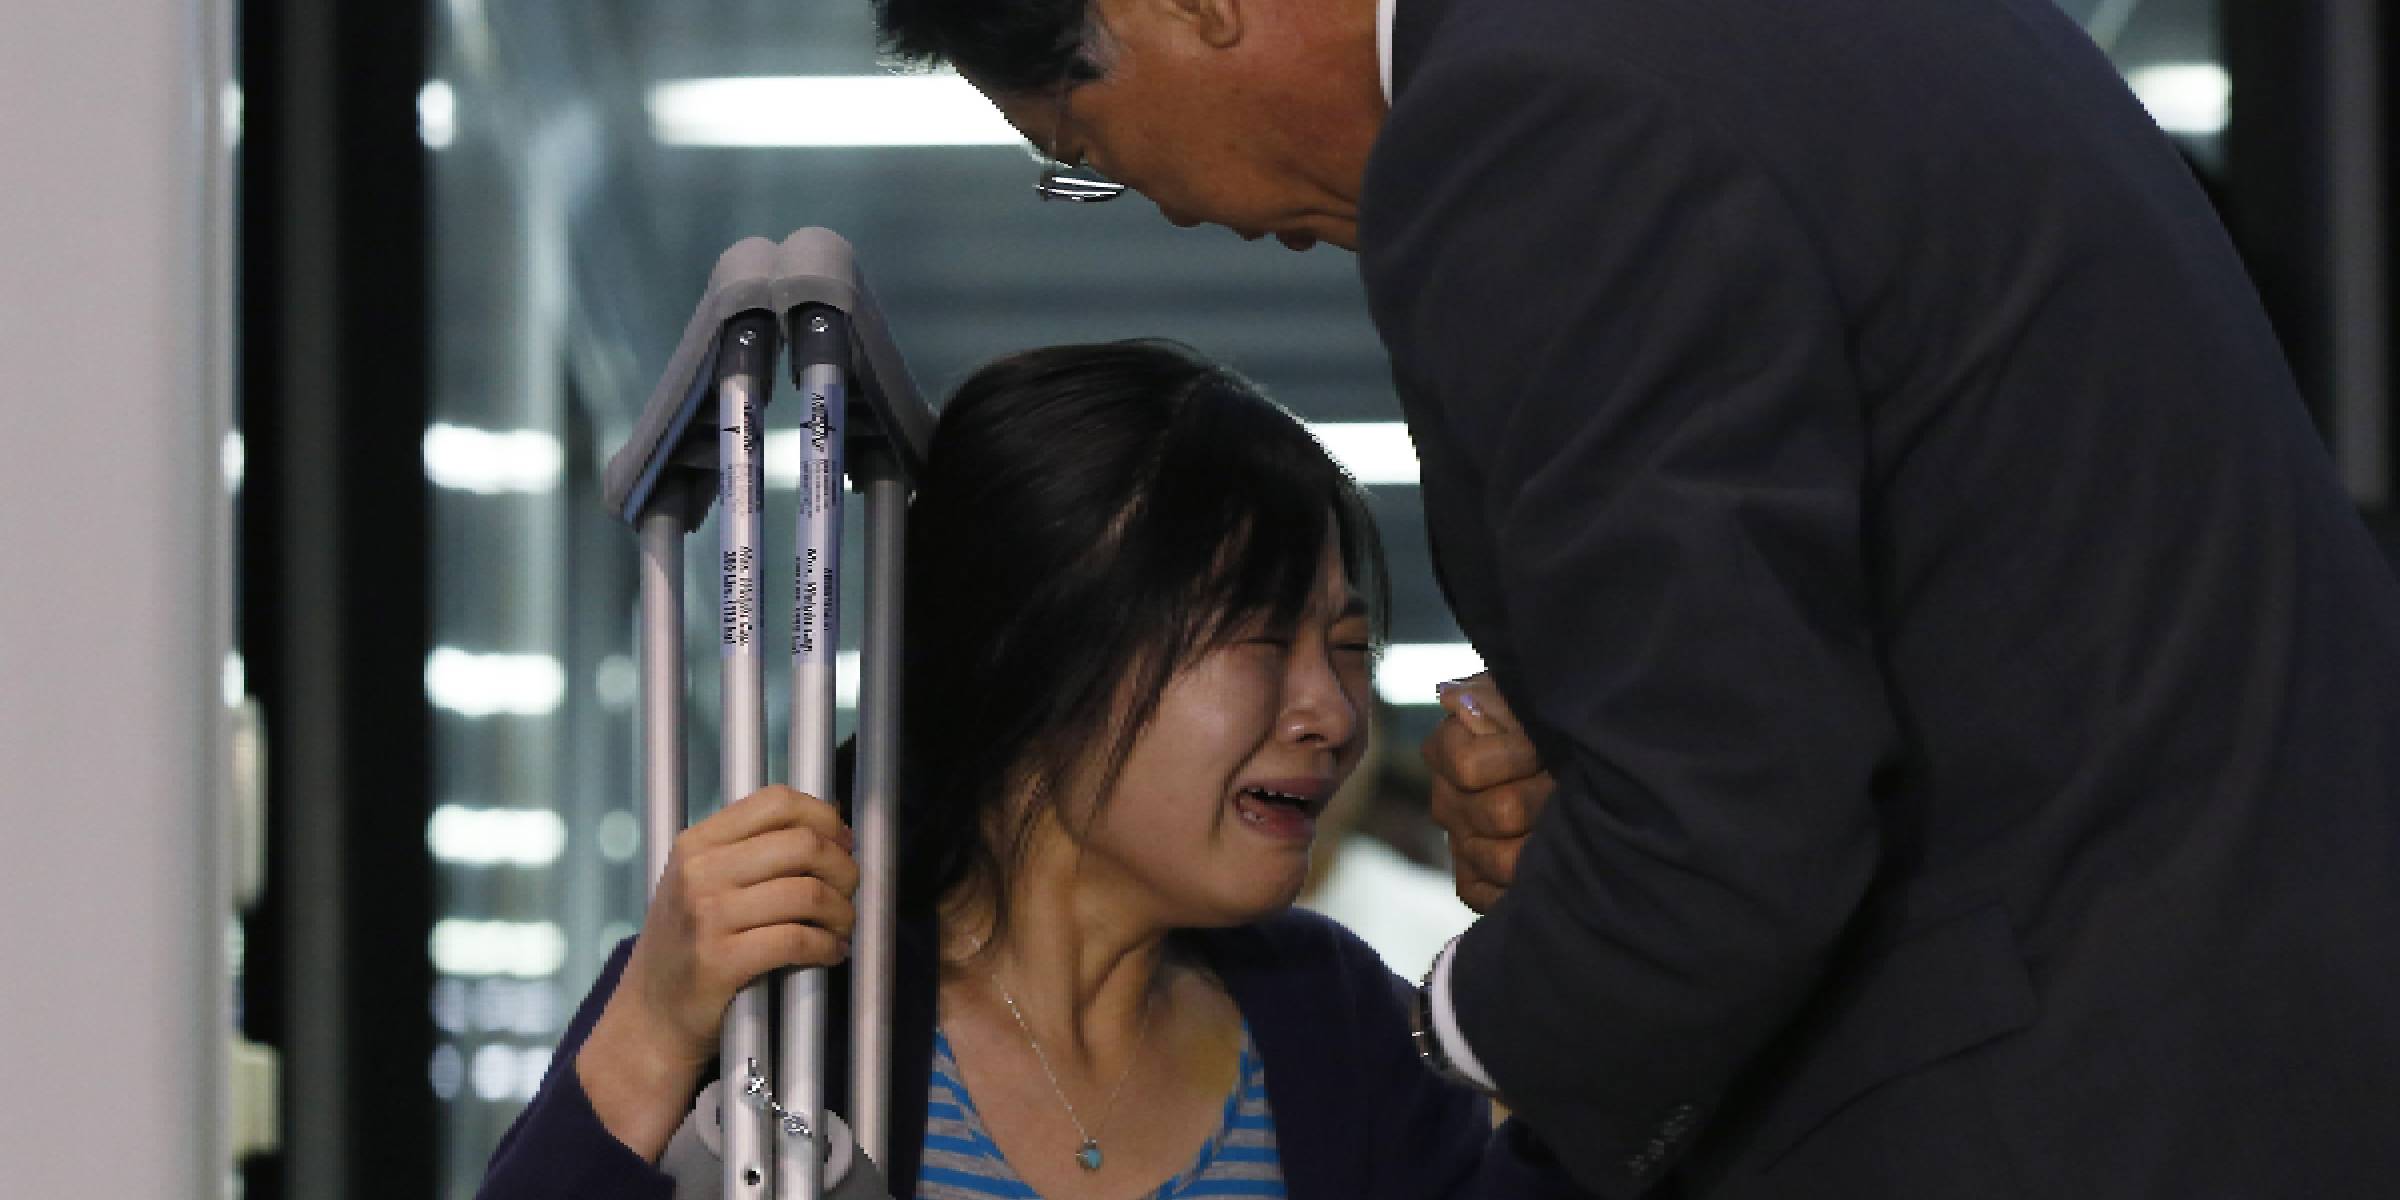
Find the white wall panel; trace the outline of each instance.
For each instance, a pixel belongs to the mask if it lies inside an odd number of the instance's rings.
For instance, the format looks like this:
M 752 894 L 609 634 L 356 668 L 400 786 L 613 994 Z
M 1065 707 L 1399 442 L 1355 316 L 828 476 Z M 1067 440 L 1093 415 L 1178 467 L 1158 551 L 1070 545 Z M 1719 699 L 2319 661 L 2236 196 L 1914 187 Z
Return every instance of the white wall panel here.
M 213 202 L 224 155 L 210 85 L 225 45 L 224 0 L 82 0 L 7 5 L 0 20 L 0 402 L 0 872 L 0 1131 L 11 1195 L 182 1197 L 220 1194 L 225 1182 L 219 1061 L 228 1024 L 218 788 L 227 589 L 222 338 L 223 205 Z

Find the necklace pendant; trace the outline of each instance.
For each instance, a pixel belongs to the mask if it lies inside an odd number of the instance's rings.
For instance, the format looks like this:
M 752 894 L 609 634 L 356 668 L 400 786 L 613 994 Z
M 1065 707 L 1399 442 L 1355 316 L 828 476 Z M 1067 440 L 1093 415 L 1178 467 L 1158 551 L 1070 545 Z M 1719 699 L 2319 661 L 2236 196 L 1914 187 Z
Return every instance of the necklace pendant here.
M 1100 1147 L 1096 1140 L 1087 1138 L 1076 1153 L 1075 1158 L 1079 1166 L 1087 1172 L 1096 1172 L 1103 1164 L 1103 1155 Z

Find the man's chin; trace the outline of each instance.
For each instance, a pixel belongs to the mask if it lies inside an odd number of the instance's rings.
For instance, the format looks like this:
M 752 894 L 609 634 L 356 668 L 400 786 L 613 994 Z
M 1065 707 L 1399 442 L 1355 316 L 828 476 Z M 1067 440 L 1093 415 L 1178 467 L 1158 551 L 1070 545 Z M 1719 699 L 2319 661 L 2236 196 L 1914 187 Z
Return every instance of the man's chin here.
M 1296 252 L 1304 252 L 1312 249 L 1321 243 L 1334 245 L 1347 250 L 1355 250 L 1355 241 L 1352 228 L 1320 231 L 1286 230 L 1269 230 L 1258 227 L 1238 225 L 1227 222 L 1216 222 L 1245 241 L 1256 241 L 1271 237 L 1289 250 Z M 1200 222 L 1169 216 L 1171 223 L 1187 228 Z
M 1352 221 L 1326 220 L 1317 223 L 1318 227 L 1304 232 L 1297 231 L 1278 235 L 1285 245 L 1294 250 L 1305 250 L 1322 243 L 1355 253 L 1357 248 L 1356 225 Z

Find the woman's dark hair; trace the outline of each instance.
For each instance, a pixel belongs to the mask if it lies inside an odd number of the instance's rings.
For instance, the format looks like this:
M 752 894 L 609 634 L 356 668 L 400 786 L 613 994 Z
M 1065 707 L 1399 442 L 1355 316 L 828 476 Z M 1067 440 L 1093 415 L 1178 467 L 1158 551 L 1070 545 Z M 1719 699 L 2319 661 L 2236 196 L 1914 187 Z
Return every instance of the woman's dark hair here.
M 1104 71 L 1087 43 L 1092 19 L 1088 0 L 875 0 L 878 33 L 885 51 L 903 61 L 927 66 L 948 62 L 1001 93 L 1032 93 L 1100 78 Z
M 1381 547 L 1361 491 L 1297 419 L 1236 374 L 1169 342 L 1135 341 L 1031 350 L 984 366 L 962 385 L 943 410 L 910 513 L 906 553 L 905 745 L 908 760 L 901 899 L 913 911 L 929 913 L 963 884 L 980 890 L 1005 925 L 1008 887 L 1043 810 L 1057 811 L 1072 777 L 1099 750 L 1097 796 L 1105 798 L 1172 675 L 1207 651 L 1254 628 L 1286 628 L 1300 618 L 1317 590 L 1331 537 L 1350 583 L 1367 601 L 1378 645 L 1388 604 Z M 1033 801 L 1011 815 L 1006 805 L 1021 788 Z

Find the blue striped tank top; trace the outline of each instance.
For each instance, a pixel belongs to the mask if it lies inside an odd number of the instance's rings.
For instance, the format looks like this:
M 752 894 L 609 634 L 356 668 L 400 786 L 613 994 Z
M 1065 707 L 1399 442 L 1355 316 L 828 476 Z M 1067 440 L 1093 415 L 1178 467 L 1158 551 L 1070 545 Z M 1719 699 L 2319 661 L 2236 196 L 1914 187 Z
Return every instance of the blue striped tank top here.
M 1189 1198 L 1281 1198 L 1286 1197 L 1262 1064 L 1244 1022 L 1237 1083 L 1226 1099 L 1218 1130 L 1205 1143 L 1191 1164 L 1141 1200 L 1185 1200 Z M 937 1028 L 928 1101 L 928 1115 L 916 1200 L 1040 1200 L 1039 1194 L 1020 1180 L 985 1130 L 945 1036 Z

